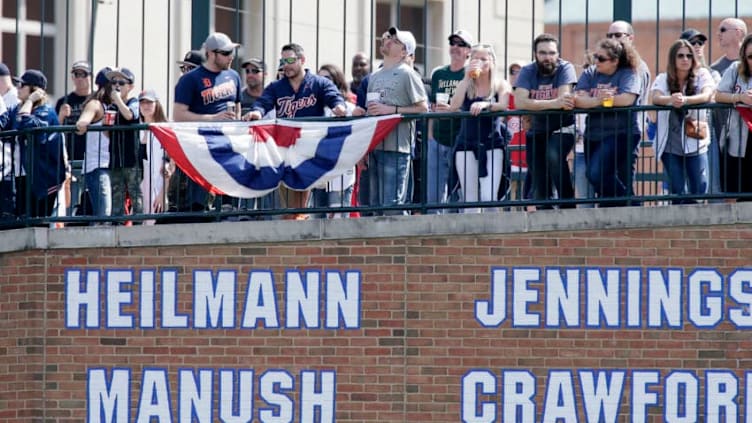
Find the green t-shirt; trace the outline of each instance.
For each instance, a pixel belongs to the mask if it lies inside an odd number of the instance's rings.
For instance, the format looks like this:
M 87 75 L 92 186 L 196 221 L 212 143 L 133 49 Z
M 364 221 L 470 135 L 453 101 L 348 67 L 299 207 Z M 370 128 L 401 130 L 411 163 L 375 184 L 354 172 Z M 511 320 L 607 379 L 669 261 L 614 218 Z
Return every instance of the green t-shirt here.
M 449 65 L 435 69 L 432 75 L 431 82 L 432 87 L 430 101 L 435 104 L 435 94 L 441 92 L 448 93 L 451 98 L 454 94 L 459 83 L 464 77 L 465 69 L 463 68 L 455 72 L 451 71 Z M 443 145 L 452 146 L 456 137 L 459 127 L 460 120 L 456 119 L 436 119 L 432 121 L 433 123 L 433 135 L 437 142 Z

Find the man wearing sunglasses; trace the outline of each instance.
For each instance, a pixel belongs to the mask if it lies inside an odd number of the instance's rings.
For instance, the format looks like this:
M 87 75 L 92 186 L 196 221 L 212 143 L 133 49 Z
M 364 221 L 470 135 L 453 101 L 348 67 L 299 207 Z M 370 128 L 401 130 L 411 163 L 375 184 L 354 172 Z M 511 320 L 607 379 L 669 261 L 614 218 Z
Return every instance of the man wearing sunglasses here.
M 256 100 L 262 95 L 264 87 L 264 82 L 266 74 L 266 64 L 259 58 L 249 58 L 241 64 L 245 77 L 246 85 L 241 92 L 241 107 L 242 111 L 241 115 L 248 113 L 252 108 Z
M 304 49 L 299 44 L 291 43 L 282 47 L 279 65 L 284 77 L 269 84 L 255 103 L 252 110 L 242 117 L 246 120 L 258 120 L 274 109 L 277 118 L 313 117 L 325 116 L 325 107 L 329 107 L 335 116 L 345 116 L 346 110 L 344 99 L 339 91 L 332 81 L 308 70 L 304 67 L 306 60 Z M 303 208 L 307 207 L 310 191 L 296 191 L 280 186 L 279 197 L 283 206 L 293 208 Z M 285 219 L 304 220 L 309 216 L 305 214 L 298 213 L 285 216 Z
M 141 182 L 141 167 L 138 155 L 140 143 L 137 130 L 120 130 L 112 132 L 110 147 L 110 173 L 112 197 L 112 216 L 120 216 L 133 213 L 138 214 L 142 213 L 142 202 L 140 186 Z M 112 106 L 118 111 L 115 122 L 116 125 L 138 125 L 140 119 L 138 98 L 130 95 L 134 87 L 135 75 L 126 67 L 114 69 L 106 73 L 107 78 L 113 89 L 111 93 Z M 127 198 L 129 197 L 131 209 L 128 209 Z
M 73 84 L 73 91 L 59 98 L 55 107 L 62 125 L 75 125 L 83 110 L 83 104 L 91 93 L 91 67 L 87 61 L 78 61 L 73 63 L 70 70 L 71 80 Z M 74 133 L 65 133 L 68 158 L 71 162 L 74 180 L 71 181 L 71 200 L 69 214 L 77 204 L 80 190 L 77 181 L 83 183 L 82 167 L 85 151 L 86 135 L 81 135 Z
M 230 68 L 235 56 L 235 51 L 239 44 L 235 43 L 224 33 L 216 32 L 208 36 L 203 45 L 206 61 L 195 69 L 185 73 L 181 76 L 175 88 L 175 100 L 173 117 L 176 122 L 212 122 L 237 120 L 240 115 L 241 80 L 239 74 Z M 184 174 L 179 168 L 171 179 L 170 190 L 168 197 L 170 201 L 170 211 L 185 212 L 199 212 L 209 210 L 211 200 L 207 191 Z M 200 218 L 189 218 L 179 220 L 183 222 L 209 220 Z M 224 202 L 232 202 L 228 197 Z
M 426 197 L 429 204 L 448 202 L 450 171 L 454 158 L 452 146 L 459 130 L 459 121 L 451 119 L 432 119 L 429 124 L 426 156 L 427 166 Z M 448 47 L 450 59 L 450 64 L 433 69 L 431 77 L 431 93 L 429 99 L 433 106 L 433 110 L 440 113 L 450 112 L 449 101 L 454 94 L 458 85 L 465 75 L 465 64 L 470 55 L 471 47 L 474 43 L 471 35 L 465 30 L 459 29 L 448 36 Z M 442 209 L 430 209 L 429 213 L 443 213 Z M 445 94 L 444 98 L 436 96 L 440 93 Z M 442 102 L 436 99 L 441 98 Z
M 203 57 L 201 51 L 197 50 L 189 50 L 185 55 L 182 61 L 177 62 L 182 75 L 202 65 Z
M 743 20 L 735 18 L 728 18 L 721 21 L 718 28 L 717 37 L 721 48 L 722 56 L 711 64 L 710 68 L 722 76 L 732 63 L 739 59 L 739 52 L 744 38 L 747 33 L 747 26 Z M 720 143 L 711 141 L 708 160 L 711 173 L 709 193 L 717 193 L 725 190 L 726 178 L 721 176 L 725 174 L 726 161 L 721 159 L 724 155 L 720 150 Z M 728 120 L 729 110 L 717 108 L 712 110 L 710 116 L 712 131 L 711 135 L 714 140 L 720 140 L 725 125 Z

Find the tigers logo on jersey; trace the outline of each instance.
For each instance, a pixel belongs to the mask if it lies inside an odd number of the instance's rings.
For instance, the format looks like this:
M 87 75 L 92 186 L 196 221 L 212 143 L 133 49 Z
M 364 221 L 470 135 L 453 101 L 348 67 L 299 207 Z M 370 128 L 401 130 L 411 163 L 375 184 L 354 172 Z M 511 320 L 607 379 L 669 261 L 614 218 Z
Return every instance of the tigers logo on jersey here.
M 207 78 L 202 78 L 202 83 L 205 88 L 209 88 L 213 86 L 211 79 Z

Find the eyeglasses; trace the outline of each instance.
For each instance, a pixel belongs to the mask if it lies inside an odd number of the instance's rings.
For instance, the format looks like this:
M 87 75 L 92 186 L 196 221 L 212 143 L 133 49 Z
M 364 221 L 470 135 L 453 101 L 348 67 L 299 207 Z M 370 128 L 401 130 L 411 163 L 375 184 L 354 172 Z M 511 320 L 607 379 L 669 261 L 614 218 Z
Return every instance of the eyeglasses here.
M 450 46 L 463 47 L 469 48 L 470 46 L 466 43 L 464 41 L 458 40 L 450 40 L 449 44 Z
M 594 60 L 595 60 L 602 63 L 603 62 L 609 61 L 612 60 L 611 58 L 607 56 L 603 56 L 596 54 L 594 55 L 593 56 Z
M 677 56 L 678 59 L 686 59 L 691 60 L 695 57 L 693 56 L 695 55 L 691 54 L 678 53 Z
M 606 36 L 608 38 L 620 38 L 625 37 L 631 35 L 631 34 L 623 32 L 615 32 L 613 33 L 607 33 Z
M 74 78 L 79 78 L 77 79 L 85 78 L 89 75 L 85 72 L 80 71 L 76 71 L 71 73 Z
M 280 58 L 279 63 L 280 66 L 289 65 L 294 64 L 298 59 L 298 57 L 296 56 L 290 56 L 292 57 Z
M 195 66 L 185 65 L 181 65 L 180 68 L 181 72 L 184 73 L 188 72 L 197 67 Z
M 245 68 L 245 73 L 248 74 L 258 74 L 263 72 L 262 70 L 254 68 Z
M 701 40 L 692 40 L 694 41 L 690 41 L 690 44 L 694 46 L 698 46 L 700 47 L 704 46 L 705 42 Z
M 234 51 L 230 50 L 231 51 L 215 50 L 214 49 L 214 53 L 219 54 L 225 56 L 230 56 L 234 54 Z
M 112 83 L 113 85 L 124 86 L 128 84 L 128 81 L 122 80 L 113 80 Z

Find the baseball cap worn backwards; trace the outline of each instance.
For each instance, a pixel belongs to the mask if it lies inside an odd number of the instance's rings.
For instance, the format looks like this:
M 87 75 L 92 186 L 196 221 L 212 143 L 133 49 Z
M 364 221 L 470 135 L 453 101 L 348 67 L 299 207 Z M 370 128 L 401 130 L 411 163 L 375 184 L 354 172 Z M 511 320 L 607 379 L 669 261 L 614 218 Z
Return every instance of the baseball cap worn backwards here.
M 176 62 L 180 65 L 185 66 L 192 66 L 197 67 L 202 65 L 203 59 L 201 52 L 198 50 L 191 50 L 186 53 L 182 61 Z
M 415 54 L 416 44 L 415 38 L 411 32 L 407 31 L 402 31 L 395 27 L 391 27 L 388 31 L 390 35 L 394 37 L 403 44 L 408 55 L 412 55 Z

